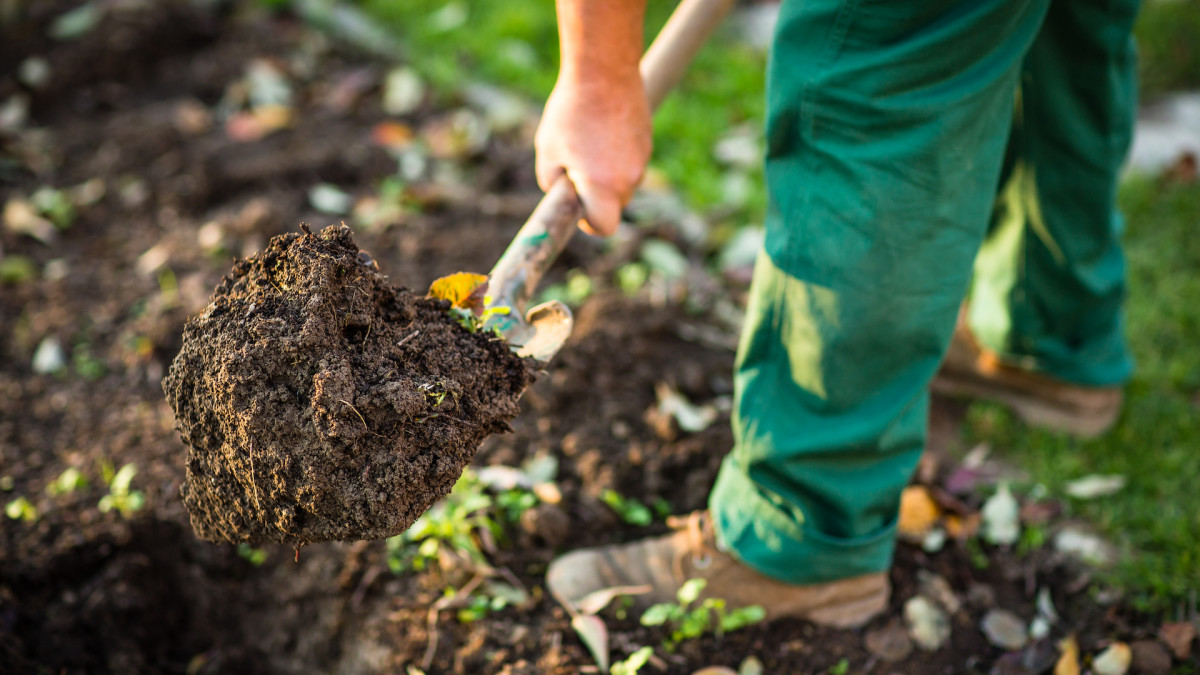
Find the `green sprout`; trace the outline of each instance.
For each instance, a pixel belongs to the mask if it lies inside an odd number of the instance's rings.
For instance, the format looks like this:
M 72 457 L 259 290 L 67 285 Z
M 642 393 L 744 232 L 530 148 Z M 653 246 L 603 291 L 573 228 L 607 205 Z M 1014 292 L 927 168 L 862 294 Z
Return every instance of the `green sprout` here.
M 602 492 L 601 499 L 626 523 L 643 527 L 649 525 L 653 519 L 651 511 L 639 501 L 630 497 L 625 497 L 613 490 L 607 489 Z
M 423 571 L 432 564 L 436 564 L 442 551 L 455 552 L 475 563 L 486 564 L 478 539 L 480 531 L 485 530 L 494 535 L 500 533 L 500 528 L 489 513 L 494 504 L 492 496 L 485 491 L 482 483 L 470 471 L 465 471 L 448 496 L 433 506 L 406 531 L 386 540 L 388 568 L 397 575 L 408 570 Z
M 488 320 L 495 316 L 505 316 L 511 314 L 511 308 L 506 306 L 495 306 L 487 309 L 477 316 L 471 309 L 458 307 L 451 307 L 449 311 L 452 317 L 463 327 L 473 334 L 483 329 Z M 498 337 L 504 337 L 497 327 L 493 332 Z
M 265 563 L 267 556 L 267 552 L 263 549 L 250 546 L 248 543 L 243 542 L 238 545 L 237 551 L 240 556 L 254 566 L 259 567 Z
M 610 675 L 636 675 L 648 662 L 650 657 L 653 653 L 653 648 L 648 646 L 639 648 L 625 660 L 613 663 L 610 669 Z
M 89 484 L 87 479 L 81 471 L 74 467 L 70 467 L 65 470 L 52 482 L 46 486 L 45 491 L 50 496 L 56 496 L 70 494 L 77 490 L 86 488 Z
M 39 517 L 39 513 L 36 507 L 26 498 L 22 496 L 10 501 L 7 505 L 5 511 L 7 517 L 13 520 L 20 520 L 27 523 L 36 522 Z
M 849 661 L 847 658 L 843 658 L 828 669 L 828 675 L 847 675 L 849 668 Z
M 137 474 L 137 466 L 131 463 L 126 464 L 114 474 L 112 470 L 112 464 L 106 461 L 101 468 L 110 493 L 102 497 L 98 505 L 101 512 L 106 512 L 116 509 L 124 519 L 128 519 L 144 505 L 144 493 L 139 490 L 130 490 L 133 477 Z
M 651 606 L 642 615 L 640 623 L 645 626 L 668 625 L 672 631 L 662 645 L 669 651 L 673 651 L 678 644 L 686 640 L 697 638 L 708 632 L 713 632 L 719 636 L 762 621 L 765 617 L 765 611 L 761 605 L 753 605 L 731 610 L 727 609 L 725 599 L 708 598 L 697 604 L 700 595 L 707 584 L 706 579 L 696 578 L 685 582 L 677 593 L 677 603 L 662 603 Z

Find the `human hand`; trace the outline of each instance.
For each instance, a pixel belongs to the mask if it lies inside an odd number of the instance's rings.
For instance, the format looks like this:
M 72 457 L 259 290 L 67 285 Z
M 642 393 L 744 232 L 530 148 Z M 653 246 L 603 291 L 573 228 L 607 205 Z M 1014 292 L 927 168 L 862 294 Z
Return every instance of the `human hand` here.
M 629 202 L 649 160 L 652 146 L 651 116 L 640 75 L 582 77 L 563 71 L 549 98 L 535 137 L 537 183 L 547 191 L 564 171 L 575 187 L 584 208 L 584 220 L 579 224 L 584 231 L 601 236 L 613 235 L 619 225 L 621 208 Z

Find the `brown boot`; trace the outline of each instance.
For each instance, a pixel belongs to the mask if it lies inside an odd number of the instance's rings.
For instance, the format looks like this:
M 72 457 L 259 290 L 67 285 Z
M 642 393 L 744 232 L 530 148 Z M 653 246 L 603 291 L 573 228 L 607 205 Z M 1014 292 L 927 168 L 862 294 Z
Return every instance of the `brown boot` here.
M 1097 436 L 1108 430 L 1117 421 L 1123 401 L 1122 390 L 1117 387 L 1086 387 L 1054 379 L 1001 361 L 998 355 L 980 345 L 960 317 L 946 358 L 931 385 L 933 393 L 954 397 L 967 397 L 993 401 L 1010 408 L 1029 425 L 1068 433 L 1085 438 Z
M 552 594 L 565 605 L 577 608 L 579 601 L 592 592 L 620 586 L 649 586 L 650 592 L 633 597 L 636 606 L 644 609 L 652 604 L 676 601 L 676 593 L 683 583 L 695 577 L 708 580 L 700 598 L 722 598 L 730 610 L 757 604 L 764 608 L 767 620 L 785 617 L 802 618 L 818 624 L 842 628 L 861 626 L 886 608 L 890 589 L 886 573 L 877 573 L 826 583 L 802 586 L 784 583 L 758 573 L 718 548 L 709 514 L 704 511 L 667 521 L 677 532 L 624 545 L 615 545 L 572 552 L 553 560 L 547 573 L 547 585 Z

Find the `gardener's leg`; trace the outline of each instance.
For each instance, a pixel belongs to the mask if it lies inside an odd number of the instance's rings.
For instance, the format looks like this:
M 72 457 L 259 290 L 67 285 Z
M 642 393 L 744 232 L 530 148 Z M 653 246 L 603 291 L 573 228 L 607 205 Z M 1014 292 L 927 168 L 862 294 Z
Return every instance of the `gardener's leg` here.
M 681 579 L 702 575 L 710 580 L 708 592 L 734 603 L 751 600 L 765 604 L 770 615 L 793 615 L 843 625 L 861 622 L 884 607 L 899 498 L 924 445 L 928 384 L 945 350 L 990 210 L 1012 115 L 1012 99 L 1022 60 L 1044 17 L 1046 0 L 800 0 L 783 4 L 768 77 L 767 178 L 771 200 L 765 253 L 759 259 L 737 365 L 736 446 L 723 465 L 709 505 L 718 536 L 736 557 L 684 554 L 707 539 L 706 520 L 692 521 L 691 534 L 571 555 L 551 568 L 550 589 L 569 597 L 613 583 L 652 583 L 655 599 L 669 597 Z M 831 589 L 819 599 L 798 589 Z M 829 610 L 840 602 L 847 612 Z
M 1100 432 L 1114 422 L 1120 407 L 1119 386 L 1128 379 L 1133 364 L 1124 338 L 1122 308 L 1125 292 L 1125 265 L 1119 239 L 1124 224 L 1115 206 L 1119 172 L 1131 140 L 1136 110 L 1136 55 L 1131 32 L 1139 0 L 1053 0 L 1044 26 L 1025 61 L 1010 148 L 1010 164 L 997 201 L 993 228 L 976 261 L 974 285 L 969 298 L 967 321 L 972 335 L 1000 361 L 1075 387 L 1023 387 L 1019 374 L 1001 367 L 994 370 L 996 391 L 1030 421 L 1085 434 Z M 947 369 L 960 365 L 953 354 Z

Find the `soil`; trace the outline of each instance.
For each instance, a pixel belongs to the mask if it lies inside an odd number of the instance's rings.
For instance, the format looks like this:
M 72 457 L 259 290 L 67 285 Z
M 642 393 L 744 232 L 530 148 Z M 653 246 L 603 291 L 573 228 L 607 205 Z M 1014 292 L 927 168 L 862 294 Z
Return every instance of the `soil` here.
M 22 495 L 38 510 L 37 518 L 0 524 L 0 673 L 383 673 L 423 666 L 426 673 L 579 673 L 593 665 L 564 611 L 544 591 L 545 566 L 557 553 L 577 547 L 626 541 L 667 530 L 661 519 L 645 528 L 622 522 L 600 499 L 607 488 L 651 504 L 661 497 L 679 514 L 702 506 L 731 438 L 727 415 L 700 433 L 686 433 L 654 416 L 656 384 L 666 382 L 695 401 L 718 401 L 732 393 L 730 331 L 710 310 L 690 311 L 649 294 L 627 297 L 601 283 L 647 233 L 672 238 L 672 223 L 660 223 L 609 250 L 584 237 L 574 238 L 555 274 L 573 267 L 589 271 L 601 291 L 581 306 L 570 342 L 522 397 L 512 433 L 486 438 L 473 463 L 517 465 L 536 454 L 558 458 L 561 501 L 541 519 L 559 526 L 508 524 L 489 562 L 529 590 L 531 601 L 464 623 L 434 603 L 469 580 L 455 568 L 392 574 L 385 542 L 323 543 L 302 549 L 267 543 L 262 561 L 195 537 L 179 491 L 187 480 L 188 454 L 161 388 L 170 363 L 182 348 L 186 320 L 201 313 L 235 256 L 250 257 L 303 221 L 326 225 L 335 218 L 312 210 L 306 190 L 323 181 L 363 197 L 396 171 L 395 159 L 371 141 L 372 126 L 388 118 L 378 105 L 382 64 L 336 48 L 286 15 L 266 13 L 255 3 L 228 5 L 168 0 L 154 3 L 115 3 L 96 29 L 72 43 L 44 39 L 46 25 L 73 2 L 20 3 L 19 18 L 0 28 L 0 103 L 19 93 L 30 100 L 30 130 L 0 135 L 0 201 L 48 186 L 70 189 L 99 177 L 105 190 L 48 244 L 12 231 L 0 232 L 3 255 L 24 255 L 37 266 L 37 277 L 0 287 L 0 493 L 5 504 Z M 789 620 L 687 642 L 642 672 L 687 674 L 709 665 L 733 666 L 754 654 L 768 673 L 1017 673 L 1044 672 L 1055 641 L 1073 632 L 1086 655 L 1114 640 L 1153 638 L 1162 617 L 1141 615 L 1110 599 L 1079 570 L 1046 549 L 1027 555 L 952 541 L 934 555 L 902 543 L 891 574 L 895 590 L 889 611 L 861 630 L 841 632 Z M 450 270 L 487 270 L 537 202 L 529 130 L 491 139 L 482 153 L 414 181 L 416 208 L 386 227 L 356 228 L 355 238 L 400 285 L 421 289 Z M 899 619 L 922 571 L 941 575 L 962 602 L 946 646 L 885 663 L 865 649 L 866 635 Z M 255 59 L 266 59 L 290 74 L 295 91 L 293 126 L 249 143 L 231 139 L 213 112 Z M 1049 588 L 1062 619 L 1034 649 L 1009 654 L 989 645 L 977 626 L 987 608 L 1002 607 L 1029 621 L 1040 588 Z M 137 466 L 132 488 L 144 493 L 145 505 L 127 518 L 117 510 L 101 511 L 103 464 Z M 953 463 L 940 451 L 957 449 L 960 406 L 937 402 L 931 424 L 932 483 Z M 622 658 L 663 636 L 608 612 L 613 658 Z M 15 81 L 18 63 L 28 55 L 44 56 L 51 67 L 50 83 L 36 90 Z M 56 372 L 34 372 L 33 356 L 49 338 L 61 344 L 65 364 Z M 431 98 L 400 121 L 416 129 L 459 103 Z M 45 490 L 69 467 L 80 469 L 89 483 L 68 493 Z M 453 175 L 470 189 L 453 190 L 434 176 Z M 1176 669 L 1198 668 L 1196 652 Z M 347 81 L 377 83 L 355 90 Z
M 449 313 L 449 303 L 391 287 L 369 254 L 359 251 L 348 226 L 332 226 L 319 233 L 289 234 L 272 238 L 264 251 L 238 263 L 215 292 L 210 306 L 184 327 L 183 346 L 162 385 L 189 450 L 182 496 L 197 535 L 209 541 L 302 544 L 322 541 L 383 539 L 403 532 L 436 501 L 449 492 L 487 435 L 509 430 L 508 422 L 519 413 L 518 398 L 535 376 L 537 361 L 516 357 L 501 338 L 461 326 Z

